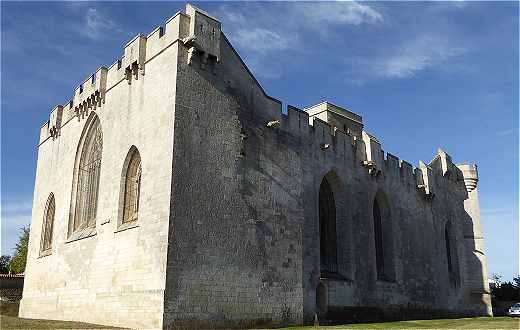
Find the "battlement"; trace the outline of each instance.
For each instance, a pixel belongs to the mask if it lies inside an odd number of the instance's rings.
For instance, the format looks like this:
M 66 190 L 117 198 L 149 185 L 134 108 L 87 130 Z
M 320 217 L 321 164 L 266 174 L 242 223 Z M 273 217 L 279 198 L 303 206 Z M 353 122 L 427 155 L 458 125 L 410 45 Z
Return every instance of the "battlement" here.
M 333 112 L 362 127 L 362 117 L 350 111 L 326 101 L 317 105 L 301 110 L 293 106 L 287 106 L 287 115 L 282 115 L 280 120 L 276 120 L 266 123 L 267 127 L 274 128 L 278 127 L 290 133 L 307 137 L 318 148 L 323 152 L 331 152 L 340 157 L 352 158 L 361 166 L 365 167 L 370 175 L 376 177 L 382 175 L 386 177 L 398 180 L 404 185 L 414 186 L 423 195 L 426 200 L 431 200 L 435 197 L 436 185 L 444 185 L 450 182 L 460 183 L 463 173 L 467 189 L 472 189 L 475 178 L 473 169 L 475 165 L 454 165 L 451 156 L 440 148 L 430 164 L 420 160 L 416 167 L 392 154 L 385 153 L 378 138 L 365 130 L 361 130 L 359 139 L 354 130 L 343 130 L 338 127 L 338 123 L 333 120 L 329 121 L 328 112 Z
M 88 117 L 90 110 L 95 111 L 98 106 L 99 108 L 104 101 L 106 92 L 107 70 L 105 67 L 101 67 L 92 75 L 76 88 L 72 103 L 73 108 L 74 106 L 74 112 L 79 120 Z
M 474 188 L 477 182 L 476 169 L 468 165 L 455 166 L 447 153 L 440 149 L 430 164 L 420 161 L 417 168 L 389 153 L 385 154 L 380 141 L 373 135 L 364 130 L 363 117 L 349 110 L 326 100 L 303 110 L 290 106 L 287 110 L 287 115 L 283 115 L 280 106 L 271 114 L 274 118 L 266 123 L 267 128 L 287 130 L 290 134 L 304 136 L 323 152 L 332 153 L 345 158 L 351 158 L 366 169 L 369 175 L 376 177 L 382 175 L 398 179 L 404 184 L 414 185 L 429 198 L 433 197 L 435 182 L 443 182 L 436 176 L 455 181 L 464 181 L 468 190 Z M 54 108 L 49 119 L 42 128 L 40 134 L 40 143 L 51 137 L 59 137 L 60 127 L 74 117 L 81 120 L 87 117 L 90 111 L 97 111 L 103 108 L 107 92 L 125 80 L 129 85 L 146 75 L 146 64 L 151 61 L 176 42 L 180 42 L 187 50 L 187 65 L 199 64 L 198 69 L 205 70 L 207 66 L 214 69 L 221 58 L 221 41 L 228 41 L 221 33 L 221 22 L 207 13 L 187 3 L 185 13 L 178 12 L 146 36 L 142 34 L 138 34 L 123 46 L 123 55 L 108 68 L 101 67 L 78 86 L 68 106 L 59 105 Z M 257 81 L 244 64 L 245 69 L 255 82 Z M 278 100 L 273 99 L 264 93 L 266 97 L 280 104 Z
M 62 125 L 63 125 L 75 116 L 80 120 L 86 118 L 91 111 L 96 111 L 102 108 L 107 93 L 124 79 L 130 84 L 146 73 L 146 64 L 172 45 L 177 42 L 181 42 L 189 48 L 190 60 L 195 56 L 200 56 L 202 65 L 208 62 L 218 62 L 220 55 L 220 48 L 221 26 L 220 22 L 205 12 L 187 3 L 185 13 L 179 12 L 165 21 L 164 25 L 158 27 L 146 36 L 139 34 L 126 43 L 123 47 L 123 55 L 108 68 L 100 67 L 76 88 L 73 96 L 66 104 L 58 106 L 60 110 L 52 110 L 50 119 L 42 126 L 40 134 L 40 144 L 52 137 L 56 137 Z M 51 118 L 54 112 L 56 118 Z

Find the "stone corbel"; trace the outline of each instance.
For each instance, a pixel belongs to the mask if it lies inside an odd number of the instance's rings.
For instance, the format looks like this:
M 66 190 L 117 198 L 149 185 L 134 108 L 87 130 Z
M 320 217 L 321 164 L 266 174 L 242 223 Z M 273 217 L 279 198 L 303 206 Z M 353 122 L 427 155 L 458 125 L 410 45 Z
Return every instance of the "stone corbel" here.
M 187 63 L 188 65 L 192 65 L 194 56 L 196 55 L 197 51 L 196 47 L 190 47 L 188 50 Z
M 49 130 L 49 133 L 53 140 L 59 136 L 59 130 L 56 126 L 52 126 Z
M 432 201 L 435 196 L 435 195 L 433 192 L 429 191 L 427 191 L 427 186 L 423 184 L 419 184 L 421 185 L 417 185 L 418 190 L 420 191 L 425 199 L 425 200 L 430 201 Z
M 368 160 L 364 160 L 362 163 L 362 165 L 368 169 L 368 171 L 369 175 L 377 177 L 378 176 L 381 174 L 381 170 L 378 169 L 374 161 Z
M 182 39 L 182 42 L 188 49 L 187 64 L 190 65 L 193 63 L 193 58 L 197 53 L 196 36 L 193 35 Z
M 320 145 L 320 149 L 323 150 L 325 150 L 329 148 L 330 146 L 330 144 L 325 143 L 321 143 Z
M 281 121 L 280 123 L 280 120 L 272 120 L 274 121 L 269 121 L 266 125 L 266 127 L 274 127 L 280 125 Z
M 128 66 L 125 70 L 125 78 L 130 86 L 131 80 L 134 79 L 134 80 L 138 80 L 139 73 L 141 73 L 141 75 L 144 75 L 144 67 L 143 65 L 139 65 L 137 62 L 133 62 L 132 64 Z
M 203 50 L 203 49 L 197 42 L 197 37 L 193 35 L 182 39 L 182 43 L 188 48 L 187 61 L 188 66 L 193 64 L 193 60 L 195 56 L 200 54 L 201 56 L 200 66 L 201 70 L 205 70 L 208 65 L 208 63 L 212 64 L 212 73 L 216 75 L 216 64 L 217 60 L 213 61 L 213 58 L 210 59 L 210 54 Z

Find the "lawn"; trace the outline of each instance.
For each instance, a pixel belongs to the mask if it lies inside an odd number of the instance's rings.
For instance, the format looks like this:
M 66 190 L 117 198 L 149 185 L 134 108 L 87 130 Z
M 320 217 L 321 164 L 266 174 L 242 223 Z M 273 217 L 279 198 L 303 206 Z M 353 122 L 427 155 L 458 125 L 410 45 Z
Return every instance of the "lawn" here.
M 376 323 L 354 324 L 335 326 L 322 326 L 292 327 L 282 328 L 286 330 L 313 329 L 317 328 L 322 329 L 425 329 L 520 329 L 520 319 L 515 319 L 507 317 L 497 317 L 493 318 L 487 317 L 481 317 L 479 318 L 445 319 L 431 320 L 403 321 L 396 322 Z M 100 329 L 117 329 L 104 326 L 86 323 L 63 321 L 25 319 L 17 317 L 18 309 L 18 304 L 1 302 L 0 307 L 0 329 Z
M 329 330 L 338 329 L 520 329 L 520 319 L 507 317 L 477 317 L 475 318 L 443 319 L 431 320 L 423 320 L 405 321 L 378 323 L 373 323 L 353 324 L 333 326 L 319 326 L 319 329 L 325 329 Z M 312 329 L 317 327 L 311 326 L 306 327 L 292 327 L 282 328 L 286 330 Z
M 4 330 L 7 329 L 117 329 L 100 325 L 77 322 L 48 320 L 30 319 L 26 319 L 17 317 L 18 311 L 18 303 L 11 303 L 2 301 L 0 304 L 0 329 Z

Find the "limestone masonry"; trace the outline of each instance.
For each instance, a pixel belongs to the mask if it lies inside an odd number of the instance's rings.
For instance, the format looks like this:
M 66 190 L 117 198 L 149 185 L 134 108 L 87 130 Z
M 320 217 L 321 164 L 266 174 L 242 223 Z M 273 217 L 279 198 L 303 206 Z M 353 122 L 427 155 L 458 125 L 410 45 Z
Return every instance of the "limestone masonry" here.
M 327 101 L 302 110 L 290 106 L 283 113 L 281 102 L 268 96 L 248 69 L 221 30 L 219 20 L 188 4 L 185 13 L 178 13 L 147 36 L 138 35 L 124 46 L 124 55 L 108 68 L 101 67 L 78 87 L 69 103 L 56 106 L 41 129 L 27 266 L 20 317 L 82 321 L 113 326 L 147 328 L 270 326 L 319 322 L 492 315 L 478 201 L 476 165 L 454 165 L 450 156 L 441 149 L 429 164 L 420 162 L 417 168 L 382 150 L 380 140 L 365 131 L 361 116 Z

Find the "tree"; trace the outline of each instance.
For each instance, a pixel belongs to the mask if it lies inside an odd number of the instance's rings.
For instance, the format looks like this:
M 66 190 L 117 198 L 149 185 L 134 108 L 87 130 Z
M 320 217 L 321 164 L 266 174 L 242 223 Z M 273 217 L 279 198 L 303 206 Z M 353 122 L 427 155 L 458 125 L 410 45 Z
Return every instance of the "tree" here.
M 520 275 L 517 275 L 519 276 L 513 278 L 513 282 L 516 287 L 519 288 L 520 288 Z
M 18 242 L 15 247 L 15 252 L 13 257 L 11 261 L 11 271 L 17 274 L 24 273 L 25 271 L 27 256 L 29 236 L 30 231 L 29 227 L 22 227 L 20 236 Z
M 520 299 L 520 276 L 514 277 L 512 282 L 510 281 L 502 281 L 502 276 L 498 274 L 493 274 L 492 278 L 495 284 L 496 285 L 490 286 L 493 299 L 496 301 L 515 301 Z
M 493 273 L 492 275 L 492 279 L 496 285 L 497 286 L 499 287 L 502 282 L 502 276 L 496 273 Z
M 0 258 L 0 272 L 1 274 L 5 274 L 9 273 L 10 268 L 11 256 L 7 255 L 2 255 Z

